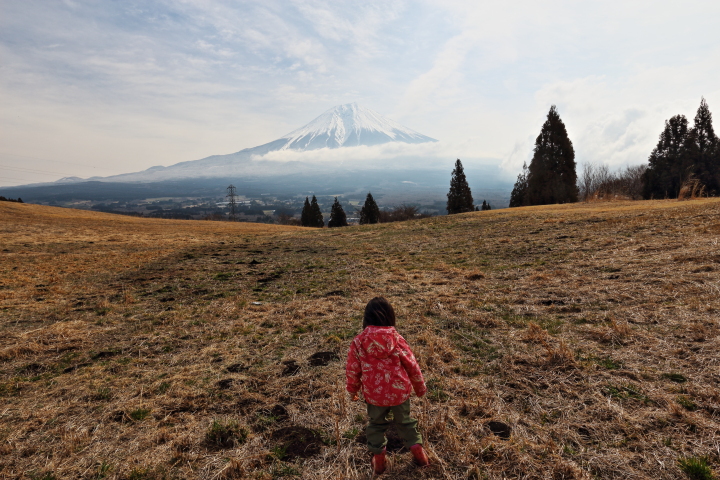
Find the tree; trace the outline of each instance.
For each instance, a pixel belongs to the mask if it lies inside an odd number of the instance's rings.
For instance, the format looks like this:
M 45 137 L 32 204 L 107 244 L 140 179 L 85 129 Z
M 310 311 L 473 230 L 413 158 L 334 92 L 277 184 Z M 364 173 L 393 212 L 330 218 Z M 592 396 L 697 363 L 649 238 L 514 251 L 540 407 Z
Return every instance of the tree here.
M 705 99 L 701 97 L 701 102 L 694 120 L 694 125 L 690 129 L 688 119 L 683 115 L 677 115 L 667 120 L 656 147 L 652 152 L 648 161 L 648 167 L 644 174 L 643 197 L 648 198 L 677 198 L 685 182 L 694 182 L 704 186 L 709 195 L 720 195 L 720 141 L 713 130 L 711 113 Z
M 368 224 L 374 224 L 379 222 L 380 212 L 378 206 L 375 201 L 371 193 L 368 193 L 364 204 L 360 211 L 360 215 L 359 222 L 361 225 Z
M 311 205 L 307 196 L 301 213 L 301 219 L 300 221 L 302 226 L 307 227 L 313 226 L 311 223 Z
M 310 226 L 318 228 L 324 228 L 324 219 L 317 201 L 315 195 L 313 195 L 310 205 L 310 214 L 309 216 Z
M 339 227 L 343 227 L 348 226 L 346 215 L 342 206 L 338 200 L 335 196 L 335 200 L 332 206 L 331 211 L 330 219 L 328 223 L 328 228 Z
M 300 220 L 294 217 L 290 214 L 284 212 L 277 215 L 277 220 L 280 225 L 285 225 L 298 226 L 302 225 Z
M 511 194 L 509 207 L 518 207 L 527 205 L 526 200 L 527 202 L 528 178 L 528 168 L 526 163 L 524 161 L 522 173 L 519 174 Z
M 701 97 L 701 102 L 694 120 L 694 126 L 688 134 L 688 140 L 685 144 L 694 175 L 700 183 L 706 187 L 709 194 L 714 195 L 720 193 L 720 141 L 714 131 L 712 124 L 712 115 L 705 99 Z M 683 177 L 683 181 L 688 179 Z
M 692 166 L 687 154 L 686 144 L 688 137 L 688 119 L 683 115 L 677 115 L 665 121 L 665 127 L 659 138 L 658 144 L 651 153 L 648 160 L 649 164 L 644 176 L 643 197 L 648 198 L 660 198 L 677 197 L 683 180 L 689 174 L 688 169 Z
M 450 189 L 447 195 L 447 210 L 448 214 L 454 214 L 474 211 L 473 200 L 470 188 L 467 181 L 461 161 L 457 159 L 452 175 L 450 185 Z
M 591 162 L 587 162 L 583 165 L 583 169 L 579 181 L 579 195 L 585 202 L 589 201 L 593 194 L 595 189 L 595 183 L 594 181 L 596 173 L 596 165 Z
M 412 205 L 403 204 L 396 206 L 391 210 L 379 211 L 379 223 L 385 223 L 405 221 L 422 218 L 426 218 L 431 216 L 425 213 L 420 213 L 418 207 Z
M 481 208 L 481 211 L 484 211 L 491 210 L 491 205 L 484 200 L 483 201 Z
M 547 119 L 543 125 L 540 133 L 535 142 L 534 154 L 530 164 L 527 178 L 526 205 L 538 205 L 577 202 L 578 198 L 577 178 L 575 156 L 573 146 L 568 136 L 566 128 L 559 115 L 554 104 L 548 112 Z

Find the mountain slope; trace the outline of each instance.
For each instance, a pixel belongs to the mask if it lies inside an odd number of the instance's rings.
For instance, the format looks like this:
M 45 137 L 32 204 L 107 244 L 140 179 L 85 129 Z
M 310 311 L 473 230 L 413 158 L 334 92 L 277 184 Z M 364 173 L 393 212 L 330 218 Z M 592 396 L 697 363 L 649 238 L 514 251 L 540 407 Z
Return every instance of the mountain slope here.
M 332 149 L 363 146 L 373 146 L 392 142 L 410 144 L 437 142 L 433 138 L 423 135 L 387 118 L 372 110 L 352 103 L 333 107 L 306 125 L 278 139 L 259 146 L 245 149 L 226 155 L 214 155 L 197 160 L 181 162 L 167 167 L 155 166 L 143 171 L 106 177 L 93 177 L 91 180 L 125 182 L 153 182 L 180 178 L 223 177 L 230 175 L 245 175 L 260 176 L 275 175 L 280 169 L 284 174 L 314 171 L 321 167 L 307 163 L 293 162 L 284 163 L 257 161 L 257 157 L 276 151 L 306 151 L 324 148 Z

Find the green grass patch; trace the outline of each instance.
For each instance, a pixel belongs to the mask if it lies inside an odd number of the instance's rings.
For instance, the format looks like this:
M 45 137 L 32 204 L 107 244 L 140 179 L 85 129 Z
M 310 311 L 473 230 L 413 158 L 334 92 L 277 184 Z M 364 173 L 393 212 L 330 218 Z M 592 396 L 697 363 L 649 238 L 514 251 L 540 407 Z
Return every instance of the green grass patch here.
M 287 452 L 286 454 L 287 448 L 284 446 L 277 446 L 271 449 L 271 457 L 273 457 L 276 459 L 281 460 L 286 457 Z
M 678 467 L 692 480 L 715 480 L 711 467 L 708 464 L 707 457 L 686 457 L 678 460 Z
M 206 443 L 218 448 L 228 448 L 245 443 L 250 432 L 245 428 L 240 426 L 236 420 L 219 420 L 215 419 L 211 424 L 205 436 Z
M 672 381 L 676 383 L 684 383 L 688 380 L 687 379 L 684 375 L 677 373 L 663 373 L 662 376 L 664 378 Z
M 94 480 L 101 480 L 107 478 L 111 473 L 113 469 L 112 465 L 103 461 L 98 463 L 97 471 Z
M 129 413 L 130 418 L 131 418 L 136 421 L 141 421 L 148 417 L 151 411 L 150 409 L 140 408 L 135 410 L 134 410 Z
M 273 465 L 271 470 L 271 474 L 273 479 L 277 479 L 287 477 L 300 476 L 301 474 L 297 468 L 292 465 L 282 462 L 278 462 Z
M 127 480 L 156 480 L 169 478 L 168 477 L 167 473 L 163 467 L 134 467 L 127 476 Z
M 677 403 L 681 405 L 684 408 L 689 411 L 694 411 L 698 409 L 698 408 L 697 404 L 688 397 L 684 395 L 679 395 L 676 399 Z
M 98 388 L 93 396 L 94 399 L 100 401 L 106 401 L 111 399 L 112 397 L 112 393 L 109 387 L 102 387 Z
M 167 382 L 162 382 L 157 388 L 156 393 L 157 391 L 157 394 L 161 395 L 167 392 L 167 390 L 171 387 L 171 383 Z
M 426 395 L 429 400 L 436 402 L 442 402 L 446 401 L 451 397 L 444 390 L 440 379 L 432 378 L 427 381 L 426 385 L 428 390 Z
M 622 362 L 613 358 L 609 356 L 605 356 L 599 357 L 593 355 L 587 356 L 587 361 L 588 361 L 608 370 L 616 370 L 622 368 L 623 364 Z
M 610 383 L 605 387 L 606 393 L 612 397 L 621 400 L 626 400 L 631 399 L 640 401 L 647 404 L 654 403 L 648 396 L 643 393 L 639 387 L 638 387 L 628 383 L 616 385 Z
M 57 480 L 57 478 L 54 473 L 49 472 L 45 472 L 43 473 L 32 473 L 28 474 L 29 478 L 32 480 Z
M 554 335 L 561 333 L 562 326 L 565 323 L 562 319 L 549 317 L 541 317 L 536 320 L 539 325 L 546 330 L 549 334 Z

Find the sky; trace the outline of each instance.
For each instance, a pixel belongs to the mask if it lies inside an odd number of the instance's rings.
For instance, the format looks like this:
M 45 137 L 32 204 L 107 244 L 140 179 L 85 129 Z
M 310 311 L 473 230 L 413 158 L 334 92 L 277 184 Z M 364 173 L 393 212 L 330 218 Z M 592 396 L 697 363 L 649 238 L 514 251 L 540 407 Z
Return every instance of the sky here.
M 0 186 L 53 181 L 65 176 L 107 176 L 232 152 L 270 142 L 305 124 L 335 105 L 356 102 L 438 141 L 426 156 L 451 171 L 455 158 L 461 158 L 467 170 L 477 164 L 496 166 L 512 179 L 532 156 L 533 143 L 552 104 L 556 105 L 574 145 L 578 164 L 592 162 L 616 168 L 645 163 L 668 117 L 681 113 L 692 119 L 704 95 L 712 111 L 720 112 L 720 1 L 455 1 L 372 1 L 46 0 L 0 1 Z

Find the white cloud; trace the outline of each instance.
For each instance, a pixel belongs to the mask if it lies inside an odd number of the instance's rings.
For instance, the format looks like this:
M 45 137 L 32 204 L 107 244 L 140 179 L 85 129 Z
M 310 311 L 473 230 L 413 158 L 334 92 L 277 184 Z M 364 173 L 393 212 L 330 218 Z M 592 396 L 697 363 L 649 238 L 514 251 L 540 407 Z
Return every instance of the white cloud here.
M 116 2 L 66 0 L 62 2 L 3 2 L 0 18 L 0 88 L 4 108 L 0 110 L 0 143 L 5 151 L 40 158 L 72 158 L 83 164 L 108 164 L 134 170 L 238 150 L 267 142 L 297 128 L 333 105 L 356 101 L 442 142 L 446 151 L 424 154 L 424 158 L 495 159 L 513 177 L 530 154 L 550 104 L 557 104 L 575 145 L 578 162 L 590 160 L 614 166 L 643 162 L 656 142 L 664 120 L 679 112 L 692 117 L 703 94 L 713 110 L 720 111 L 720 30 L 716 28 L 720 2 L 624 2 L 619 0 L 597 3 L 563 1 L 496 3 L 457 0 L 334 2 L 329 0 L 253 1 L 160 0 Z M 369 152 L 386 159 L 401 159 L 402 155 L 383 150 Z M 351 157 L 362 162 L 368 153 Z
M 711 106 L 716 105 L 720 109 L 720 86 L 704 92 L 707 85 L 705 79 L 720 76 L 720 48 L 709 54 L 709 59 L 718 58 L 716 62 L 705 60 L 685 64 L 681 69 L 665 67 L 639 69 L 623 78 L 615 78 L 611 81 L 607 76 L 592 76 L 569 81 L 559 81 L 544 86 L 535 93 L 535 106 L 537 114 L 545 115 L 550 105 L 555 104 L 568 130 L 569 136 L 573 142 L 578 163 L 590 162 L 606 164 L 613 168 L 644 163 L 657 142 L 665 120 L 676 114 L 683 114 L 692 120 L 700 102 L 700 97 L 703 93 Z M 531 157 L 535 135 L 539 134 L 544 118 L 533 117 L 534 127 L 528 120 L 524 128 L 535 133 L 517 141 L 512 152 L 506 155 L 502 163 L 504 169 L 519 171 L 522 163 Z
M 373 146 L 367 146 L 347 147 L 339 149 L 326 148 L 307 151 L 279 150 L 260 156 L 253 156 L 253 161 L 268 161 L 281 163 L 294 162 L 301 162 L 309 164 L 323 164 L 344 165 L 350 168 L 359 166 L 385 169 L 393 164 L 388 164 L 388 160 L 393 160 L 403 164 L 403 168 L 408 167 L 407 162 L 412 162 L 413 166 L 428 168 L 434 168 L 438 166 L 438 160 L 447 160 L 453 157 L 447 153 L 453 148 L 441 142 L 432 142 L 417 144 L 389 143 Z

